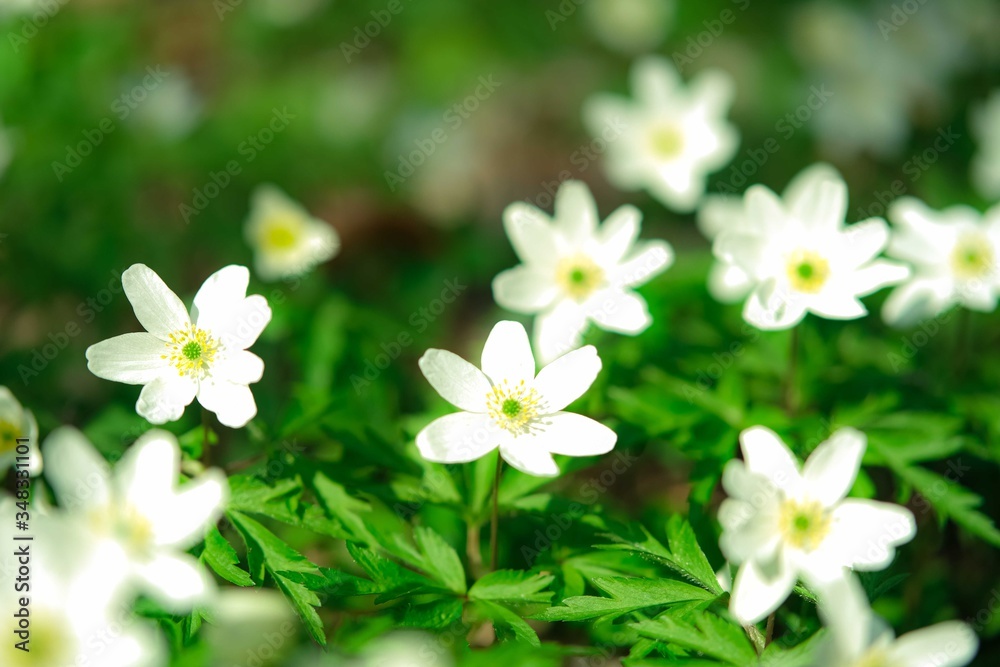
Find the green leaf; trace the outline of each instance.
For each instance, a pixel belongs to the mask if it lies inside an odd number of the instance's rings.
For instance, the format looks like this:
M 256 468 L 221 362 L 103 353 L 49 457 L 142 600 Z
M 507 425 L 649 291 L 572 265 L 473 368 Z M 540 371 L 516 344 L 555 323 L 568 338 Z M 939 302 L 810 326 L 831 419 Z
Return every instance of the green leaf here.
M 362 543 L 370 547 L 377 547 L 378 541 L 366 525 L 362 515 L 371 511 L 370 505 L 349 495 L 343 486 L 331 480 L 324 473 L 319 473 L 314 476 L 312 483 L 320 502 L 328 515 L 341 524 L 344 532 L 349 540 Z
M 399 606 L 400 614 L 398 622 L 401 627 L 406 627 L 436 630 L 444 630 L 462 621 L 463 605 L 460 600 L 453 598 L 436 600 L 431 602 L 417 604 L 410 601 Z
M 812 667 L 819 662 L 818 654 L 819 648 L 826 635 L 826 631 L 821 629 L 806 640 L 795 646 L 787 649 L 782 646 L 780 640 L 769 645 L 762 654 L 761 663 L 767 667 Z
M 310 590 L 322 593 L 324 597 L 345 597 L 375 594 L 379 592 L 379 588 L 374 582 L 332 569 L 320 568 L 320 574 L 313 574 L 297 572 L 283 572 L 287 579 L 306 585 Z
M 321 606 L 322 602 L 316 594 L 304 585 L 290 578 L 283 572 L 271 572 L 278 587 L 290 602 L 297 613 L 302 618 L 311 637 L 323 647 L 327 644 L 322 622 L 315 608 Z
M 486 575 L 474 583 L 469 592 L 469 598 L 474 600 L 500 602 L 509 604 L 524 603 L 548 603 L 552 596 L 552 592 L 542 592 L 554 580 L 554 576 L 537 574 L 522 571 L 510 570 L 500 570 Z
M 202 552 L 201 557 L 215 572 L 228 581 L 237 585 L 246 587 L 254 586 L 254 581 L 247 572 L 238 566 L 239 558 L 237 553 L 230 544 L 221 534 L 217 528 L 213 526 L 206 534 L 204 550 Z
M 377 585 L 379 594 L 375 603 L 380 603 L 420 591 L 432 591 L 437 588 L 430 580 L 416 573 L 404 568 L 400 565 L 374 551 L 356 543 L 348 543 L 347 548 L 353 559 Z
M 535 647 L 540 647 L 540 641 L 535 630 L 516 613 L 505 606 L 484 600 L 479 600 L 475 604 L 477 610 L 492 621 L 498 639 L 502 642 L 513 640 L 525 643 Z
M 742 628 L 713 614 L 705 612 L 694 616 L 692 622 L 682 622 L 665 614 L 653 620 L 643 620 L 632 625 L 641 635 L 697 652 L 735 666 L 740 667 L 757 664 L 757 654 Z
M 624 614 L 644 608 L 664 606 L 689 601 L 715 599 L 713 595 L 702 588 L 685 583 L 666 579 L 650 580 L 635 578 L 603 577 L 594 579 L 594 585 L 612 597 L 583 596 L 568 598 L 562 601 L 563 606 L 551 607 L 535 617 L 541 620 L 552 621 L 577 621 L 598 618 L 615 618 Z
M 423 570 L 445 585 L 450 590 L 461 595 L 467 591 L 465 572 L 461 561 L 454 548 L 450 545 L 436 532 L 428 527 L 420 526 L 415 529 L 415 540 L 423 556 Z

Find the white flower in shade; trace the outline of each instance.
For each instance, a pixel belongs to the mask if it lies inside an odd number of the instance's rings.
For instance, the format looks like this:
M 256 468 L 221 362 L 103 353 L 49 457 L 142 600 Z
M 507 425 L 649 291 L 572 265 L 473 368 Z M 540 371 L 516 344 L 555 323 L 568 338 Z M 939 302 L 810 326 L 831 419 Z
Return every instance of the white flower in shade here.
M 978 142 L 978 150 L 971 163 L 972 181 L 981 195 L 990 200 L 1000 199 L 1000 90 L 995 90 L 989 99 L 974 111 L 971 120 L 971 126 Z
M 156 425 L 177 420 L 195 397 L 204 408 L 215 413 L 222 424 L 235 428 L 242 427 L 256 415 L 257 407 L 248 385 L 261 379 L 264 369 L 263 360 L 247 350 L 256 340 L 272 316 L 265 297 L 258 295 L 246 296 L 250 272 L 243 266 L 227 266 L 209 277 L 196 294 L 190 316 L 181 301 L 150 268 L 136 263 L 122 274 L 123 287 L 140 323 L 149 332 L 124 334 L 93 345 L 87 349 L 88 368 L 97 376 L 119 382 L 144 385 L 136 406 L 137 413 Z
M 42 471 L 42 460 L 38 450 L 38 426 L 33 414 L 28 410 L 24 409 L 6 386 L 0 386 L 0 474 L 8 468 L 17 464 L 27 465 L 24 469 L 33 477 Z M 26 443 L 19 443 L 28 447 L 27 460 L 18 460 L 18 439 L 27 439 Z
M 820 585 L 845 575 L 845 568 L 877 571 L 892 563 L 896 546 L 911 540 L 916 531 L 913 514 L 901 506 L 864 499 L 845 498 L 853 485 L 866 447 L 865 435 L 853 429 L 841 428 L 815 450 L 801 469 L 791 451 L 774 432 L 759 426 L 742 431 L 740 439 L 744 460 L 730 461 L 724 469 L 722 484 L 729 497 L 721 505 L 718 518 L 723 528 L 719 546 L 729 561 L 740 566 L 734 581 L 730 610 L 742 624 L 754 623 L 770 614 L 785 600 L 800 577 L 809 585 Z
M 975 657 L 978 647 L 978 638 L 970 626 L 960 621 L 950 621 L 907 633 L 896 639 L 891 628 L 873 613 L 861 584 L 853 574 L 830 583 L 819 592 L 819 612 L 830 633 L 824 645 L 820 667 L 964 667 Z
M 415 441 L 421 454 L 427 460 L 444 463 L 462 463 L 478 459 L 498 447 L 504 460 L 520 471 L 537 476 L 556 476 L 559 472 L 552 455 L 591 456 L 606 453 L 613 449 L 617 436 L 613 431 L 593 419 L 562 410 L 590 387 L 602 366 L 594 346 L 587 346 L 570 352 L 535 374 L 535 362 L 524 326 L 516 322 L 502 321 L 495 325 L 484 346 L 481 370 L 451 352 L 435 349 L 428 350 L 418 361 L 423 374 L 440 395 L 462 411 L 439 418 L 420 431 Z
M 593 134 L 600 135 L 611 123 L 625 126 L 621 136 L 607 142 L 606 168 L 609 179 L 619 188 L 627 190 L 645 189 L 671 209 L 684 212 L 693 210 L 704 193 L 707 176 L 731 160 L 738 146 L 738 132 L 724 117 L 734 95 L 734 86 L 730 76 L 719 70 L 704 70 L 685 88 L 675 67 L 668 59 L 658 56 L 647 56 L 636 62 L 632 70 L 632 87 L 636 100 L 632 101 L 613 95 L 598 95 L 586 102 L 583 118 Z
M 956 206 L 940 211 L 933 211 L 917 199 L 906 197 L 893 201 L 888 214 L 895 227 L 887 254 L 913 264 L 913 278 L 894 290 L 884 305 L 883 316 L 887 323 L 896 326 L 906 326 L 936 315 L 956 304 L 978 311 L 988 312 L 995 310 L 1000 289 L 1000 271 L 997 266 L 1000 255 L 1000 206 L 995 206 L 984 215 L 967 206 Z
M 752 185 L 744 196 L 743 219 L 737 228 L 724 230 L 715 240 L 712 251 L 723 264 L 736 266 L 748 276 L 753 287 L 744 309 L 744 320 L 759 329 L 786 329 L 794 326 L 810 313 L 830 319 L 854 319 L 868 314 L 859 298 L 906 279 L 910 272 L 904 265 L 876 258 L 889 243 L 889 229 L 882 218 L 872 218 L 848 227 L 844 223 L 847 204 L 847 186 L 836 171 L 825 165 L 815 165 L 799 176 L 782 199 L 764 186 Z
M 522 264 L 497 275 L 493 282 L 494 298 L 499 305 L 515 312 L 537 315 L 534 326 L 533 340 L 542 363 L 548 363 L 580 344 L 589 321 L 608 331 L 635 335 L 646 329 L 652 321 L 645 300 L 633 290 L 667 268 L 673 262 L 673 250 L 667 242 L 660 240 L 637 242 L 642 216 L 636 208 L 628 205 L 619 208 L 600 226 L 596 205 L 587 185 L 577 181 L 567 181 L 561 185 L 556 197 L 554 218 L 550 218 L 534 206 L 520 202 L 508 206 L 504 213 L 505 229 Z
M 220 518 L 228 495 L 228 486 L 224 473 L 215 468 L 177 488 L 181 455 L 176 438 L 170 433 L 156 429 L 147 432 L 123 455 L 113 474 L 108 464 L 80 432 L 64 426 L 45 439 L 44 453 L 50 459 L 45 473 L 62 508 L 90 532 L 92 538 L 114 547 L 121 556 L 128 586 L 155 597 L 165 608 L 181 613 L 208 599 L 213 589 L 213 583 L 197 559 L 184 551 L 203 540 L 205 531 Z
M 315 219 L 301 206 L 271 184 L 257 187 L 252 197 L 251 212 L 245 228 L 246 239 L 255 252 L 255 270 L 261 279 L 270 281 L 304 274 L 319 264 L 335 256 L 340 246 L 339 236 L 332 226 L 321 220 Z

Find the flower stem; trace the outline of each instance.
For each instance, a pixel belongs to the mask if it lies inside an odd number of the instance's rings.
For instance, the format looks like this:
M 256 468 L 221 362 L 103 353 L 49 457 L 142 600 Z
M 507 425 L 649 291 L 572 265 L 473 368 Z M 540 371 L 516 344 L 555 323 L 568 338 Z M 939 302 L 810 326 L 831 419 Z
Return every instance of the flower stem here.
M 467 521 L 466 542 L 466 554 L 469 565 L 469 571 L 474 579 L 480 578 L 483 574 L 483 566 L 480 539 L 481 524 L 470 517 Z
M 773 638 L 776 612 L 772 612 L 767 619 L 764 644 L 765 647 L 770 644 Z
M 794 415 L 798 409 L 797 381 L 799 350 L 800 345 L 799 338 L 799 327 L 801 324 L 791 329 L 789 356 L 789 360 L 786 373 L 784 391 L 784 405 L 786 412 L 790 415 Z
M 202 463 L 207 468 L 211 466 L 210 433 L 210 419 L 208 410 L 202 408 L 203 445 L 202 454 Z
M 499 508 L 499 489 L 503 467 L 503 461 L 502 457 L 498 456 L 497 461 L 496 473 L 493 486 L 492 509 L 491 517 L 490 558 L 490 571 L 496 571 L 498 562 L 498 530 Z

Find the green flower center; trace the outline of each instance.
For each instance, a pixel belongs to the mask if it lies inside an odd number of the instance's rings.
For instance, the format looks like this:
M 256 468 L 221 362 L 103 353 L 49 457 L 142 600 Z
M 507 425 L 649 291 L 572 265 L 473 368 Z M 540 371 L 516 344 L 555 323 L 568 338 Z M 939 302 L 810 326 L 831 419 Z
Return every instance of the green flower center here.
M 803 550 L 810 551 L 819 546 L 830 530 L 831 520 L 825 509 L 819 502 L 813 501 L 800 502 L 788 500 L 782 504 L 779 514 L 779 528 L 785 540 L 790 544 Z
M 190 360 L 195 360 L 200 358 L 202 353 L 202 349 L 200 344 L 194 341 L 191 341 L 182 348 L 182 352 L 183 356 Z
M 853 667 L 894 667 L 883 649 L 879 648 L 875 648 L 864 654 L 860 660 L 855 663 Z
M 167 351 L 160 357 L 167 360 L 178 372 L 179 376 L 191 376 L 199 380 L 206 376 L 221 347 L 221 343 L 204 330 L 189 324 L 188 328 L 171 333 L 166 344 Z
M 497 426 L 516 436 L 530 432 L 535 426 L 535 420 L 540 416 L 540 396 L 534 388 L 528 386 L 523 380 L 514 385 L 505 380 L 495 385 L 487 395 L 487 412 Z
M 790 284 L 794 290 L 805 293 L 814 294 L 820 291 L 825 284 L 829 276 L 829 264 L 827 260 L 814 251 L 806 250 L 798 250 L 788 255 L 786 269 Z
M 301 221 L 296 217 L 286 214 L 272 216 L 265 223 L 261 235 L 261 245 L 266 249 L 279 252 L 290 250 L 298 245 L 301 235 Z
M 505 400 L 504 401 L 502 407 L 503 414 L 509 417 L 516 417 L 521 411 L 521 403 L 515 399 L 510 398 Z
M 567 295 L 580 302 L 593 293 L 597 288 L 603 284 L 605 276 L 603 271 L 590 257 L 583 255 L 578 255 L 562 259 L 556 266 L 556 281 Z
M 22 433 L 19 427 L 11 422 L 0 419 L 0 453 L 6 453 L 15 450 L 18 438 L 22 437 Z
M 677 126 L 670 124 L 664 124 L 656 127 L 650 132 L 649 139 L 650 146 L 654 154 L 661 159 L 667 160 L 675 158 L 682 152 L 684 145 L 684 136 L 681 130 Z
M 953 270 L 960 278 L 967 279 L 980 278 L 987 275 L 993 271 L 996 259 L 991 244 L 983 235 L 976 233 L 970 233 L 962 236 L 952 252 L 951 262 Z

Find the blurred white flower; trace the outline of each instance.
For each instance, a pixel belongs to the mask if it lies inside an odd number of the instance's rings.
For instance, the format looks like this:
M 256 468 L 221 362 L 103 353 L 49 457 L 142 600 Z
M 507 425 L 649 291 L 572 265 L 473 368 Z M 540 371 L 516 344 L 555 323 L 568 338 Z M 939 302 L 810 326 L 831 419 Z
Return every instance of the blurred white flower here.
M 356 667 L 448 667 L 454 663 L 448 647 L 451 643 L 443 642 L 423 633 L 413 632 L 396 632 L 375 640 L 367 647 Z
M 608 453 L 618 439 L 615 433 L 595 420 L 562 410 L 588 390 L 602 367 L 594 346 L 587 346 L 570 352 L 535 374 L 535 362 L 524 326 L 516 322 L 502 321 L 495 325 L 484 346 L 481 370 L 451 352 L 437 349 L 429 349 L 418 361 L 423 374 L 440 395 L 462 411 L 439 418 L 420 431 L 415 440 L 421 454 L 427 460 L 444 463 L 462 463 L 475 460 L 499 447 L 501 456 L 515 468 L 530 475 L 555 477 L 559 472 L 552 455 L 590 456 Z
M 126 120 L 142 130 L 169 140 L 179 139 L 190 134 L 200 119 L 202 108 L 201 100 L 195 91 L 190 80 L 181 69 L 174 69 L 167 72 L 167 77 L 156 85 L 147 89 L 147 94 L 142 100 L 133 102 L 134 110 L 129 106 L 120 106 L 115 110 L 119 113 L 128 113 Z
M 260 381 L 264 368 L 263 361 L 247 350 L 256 340 L 272 316 L 265 297 L 258 295 L 246 296 L 250 273 L 245 267 L 232 265 L 221 269 L 208 278 L 196 294 L 190 316 L 181 301 L 150 268 L 136 263 L 122 274 L 122 285 L 139 322 L 149 332 L 124 334 L 93 345 L 87 349 L 88 368 L 99 377 L 128 384 L 144 384 L 136 406 L 137 413 L 156 425 L 177 420 L 196 396 L 203 407 L 215 413 L 222 424 L 235 428 L 241 428 L 256 415 L 257 407 L 248 385 Z
M 655 49 L 661 45 L 673 22 L 676 9 L 676 0 L 589 0 L 583 7 L 590 28 L 599 41 L 614 50 L 628 54 L 637 54 Z
M 684 86 L 675 67 L 668 59 L 658 56 L 646 56 L 633 65 L 631 79 L 635 101 L 602 93 L 586 101 L 583 120 L 597 137 L 610 124 L 626 126 L 621 136 L 607 144 L 606 167 L 609 179 L 619 188 L 629 190 L 644 188 L 668 207 L 681 212 L 692 211 L 704 193 L 707 175 L 730 161 L 738 146 L 738 131 L 724 118 L 734 95 L 734 85 L 730 77 L 719 69 L 700 72 L 688 86 Z
M 968 624 L 957 621 L 948 621 L 908 633 L 896 639 L 891 628 L 873 613 L 861 584 L 853 574 L 830 583 L 820 591 L 818 610 L 830 633 L 824 645 L 820 667 L 963 667 L 973 659 L 978 649 L 978 638 Z
M 306 210 L 273 185 L 260 185 L 252 195 L 251 212 L 245 227 L 245 235 L 255 254 L 255 271 L 261 279 L 270 281 L 303 274 L 336 255 L 340 246 L 339 236 L 332 226 L 311 216 Z
M 202 630 L 206 646 L 211 647 L 211 665 L 266 667 L 270 665 L 288 665 L 288 655 L 298 644 L 300 625 L 294 612 L 284 595 L 277 590 L 265 588 L 241 588 L 226 586 L 219 589 L 211 608 L 212 622 L 204 625 Z
M 723 529 L 719 545 L 727 560 L 740 565 L 733 584 L 730 611 L 743 624 L 755 623 L 774 611 L 787 597 L 800 577 L 810 585 L 820 585 L 846 575 L 845 569 L 878 570 L 887 567 L 895 556 L 895 546 L 909 541 L 915 533 L 914 515 L 904 507 L 865 499 L 845 498 L 855 481 L 866 446 L 866 437 L 854 429 L 842 428 L 817 447 L 801 469 L 791 451 L 772 430 L 759 426 L 742 431 L 740 440 L 744 461 L 732 460 L 725 467 L 721 483 L 729 497 L 721 504 L 718 517 Z
M 1000 271 L 997 263 L 1000 258 L 1000 204 L 982 215 L 968 206 L 955 206 L 936 212 L 914 197 L 903 197 L 891 203 L 888 214 L 895 227 L 887 254 L 913 264 L 914 270 L 912 278 L 894 290 L 884 305 L 883 318 L 892 326 L 907 326 L 936 315 L 956 304 L 978 311 L 989 312 L 995 310 L 1000 289 Z
M 147 432 L 126 452 L 112 473 L 106 461 L 79 431 L 64 426 L 45 439 L 44 451 L 50 462 L 45 473 L 63 509 L 88 530 L 94 539 L 113 545 L 119 551 L 128 587 L 151 595 L 168 610 L 183 613 L 208 599 L 215 585 L 196 558 L 184 552 L 203 539 L 205 531 L 219 519 L 228 495 L 228 484 L 222 470 L 212 469 L 177 489 L 181 456 L 176 438 L 170 433 L 156 429 Z
M 809 312 L 830 319 L 855 319 L 868 313 L 859 299 L 885 286 L 903 281 L 910 273 L 902 264 L 876 258 L 888 244 L 889 236 L 888 225 L 880 218 L 873 218 L 848 227 L 843 224 L 847 207 L 847 187 L 840 175 L 828 165 L 812 166 L 800 175 L 786 191 L 784 201 L 763 185 L 750 186 L 744 196 L 743 218 L 738 228 L 724 230 L 713 243 L 713 253 L 724 264 L 738 267 L 748 276 L 753 287 L 744 309 L 744 320 L 756 327 L 764 330 L 793 328 Z M 745 284 L 736 283 L 743 290 Z
M 522 264 L 497 275 L 493 282 L 494 298 L 499 305 L 516 312 L 536 315 L 533 338 L 541 363 L 548 363 L 581 344 L 583 334 L 590 321 L 605 330 L 634 335 L 646 329 L 652 321 L 645 300 L 633 290 L 667 268 L 673 262 L 673 250 L 667 242 L 660 240 L 637 242 L 642 214 L 633 206 L 621 206 L 599 227 L 596 204 L 587 186 L 579 181 L 566 181 L 557 192 L 553 219 L 532 205 L 520 202 L 509 205 L 504 212 L 505 229 Z
M 972 161 L 971 170 L 973 183 L 982 196 L 991 200 L 1000 199 L 1000 90 L 996 90 L 984 104 L 974 110 L 970 123 L 974 134 L 978 142 L 978 150 Z
M 38 475 L 42 470 L 42 460 L 38 448 L 38 428 L 37 423 L 31 411 L 24 409 L 6 386 L 0 386 L 0 474 L 16 463 L 18 438 L 27 438 L 28 460 L 19 462 L 29 464 L 26 469 L 31 476 Z

